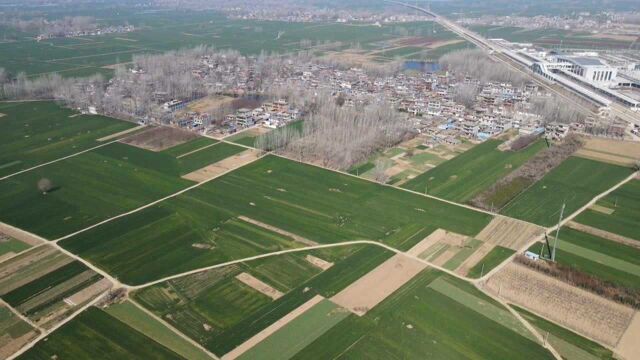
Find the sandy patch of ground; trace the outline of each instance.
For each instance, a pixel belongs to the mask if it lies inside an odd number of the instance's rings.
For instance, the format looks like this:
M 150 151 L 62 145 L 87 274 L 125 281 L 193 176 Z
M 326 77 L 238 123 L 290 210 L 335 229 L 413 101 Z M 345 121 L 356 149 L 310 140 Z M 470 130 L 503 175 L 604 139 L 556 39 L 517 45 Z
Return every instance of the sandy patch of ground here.
M 364 54 L 355 52 L 347 51 L 342 52 L 330 52 L 323 57 L 342 63 L 355 64 L 362 65 L 375 63 L 374 58 L 368 54 Z
M 451 40 L 439 41 L 435 42 L 428 46 L 431 49 L 436 49 L 445 46 L 460 43 L 464 41 L 465 40 L 459 39 L 453 39 L 455 40 Z
M 594 203 L 591 207 L 590 205 L 590 209 L 604 214 L 609 215 L 613 214 L 615 210 L 607 207 L 595 204 Z
M 534 238 L 544 233 L 544 228 L 539 226 L 514 219 L 500 216 L 496 216 L 476 237 L 476 239 L 515 250 L 519 250 Z
M 513 303 L 531 310 L 559 324 L 610 346 L 615 346 L 627 328 L 634 313 L 632 309 L 603 298 L 581 289 L 574 287 L 519 264 L 510 263 L 491 277 L 483 286 L 487 290 Z
M 265 223 L 259 221 L 245 216 L 238 216 L 239 219 L 244 221 L 266 229 L 285 236 L 291 238 L 296 241 L 307 245 L 312 246 L 318 245 L 318 243 L 287 231 Z
M 188 110 L 203 113 L 208 113 L 218 109 L 221 107 L 232 103 L 235 98 L 229 96 L 217 95 L 211 95 L 193 102 L 188 105 Z
M 138 40 L 134 39 L 125 38 L 119 37 L 115 37 L 114 39 L 125 41 L 134 42 L 138 42 Z
M 1 118 L 7 115 L 3 113 L 0 113 L 0 118 Z
M 248 149 L 240 153 L 224 159 L 220 161 L 185 175 L 182 178 L 197 182 L 202 182 L 218 176 L 224 173 L 242 166 L 257 159 L 260 154 L 257 150 Z
M 603 230 L 590 226 L 578 223 L 574 221 L 570 221 L 565 225 L 570 228 L 593 235 L 607 239 L 616 242 L 629 246 L 640 248 L 640 242 L 636 240 Z
M 98 142 L 102 142 L 117 138 L 124 135 L 134 132 L 146 127 L 146 125 L 141 125 L 136 127 L 135 127 L 116 133 L 97 139 Z
M 104 278 L 97 282 L 83 289 L 69 297 L 63 300 L 69 305 L 74 306 L 81 304 L 89 300 L 102 293 L 111 287 L 111 283 L 108 279 Z
M 406 252 L 409 254 L 418 257 L 433 245 L 445 238 L 446 234 L 447 234 L 446 230 L 441 229 L 437 229 Z
M 359 316 L 362 316 L 423 270 L 427 265 L 419 261 L 405 256 L 398 253 L 365 275 L 331 298 L 331 301 L 349 310 Z
M 309 261 L 308 262 L 324 271 L 330 268 L 335 264 L 314 256 L 312 255 L 306 255 L 305 260 Z
M 618 140 L 601 138 L 589 138 L 585 140 L 585 144 L 581 149 L 576 152 L 576 155 L 587 158 L 611 163 L 621 165 L 633 165 L 640 157 L 640 142 Z
M 276 289 L 256 278 L 250 274 L 244 272 L 237 275 L 235 278 L 250 287 L 275 300 L 276 300 L 283 296 L 284 294 Z
M 488 254 L 495 246 L 495 244 L 487 243 L 489 242 L 484 242 L 481 246 L 460 265 L 456 271 L 460 275 L 466 276 L 471 268 L 472 268 Z
M 197 138 L 197 134 L 187 131 L 175 128 L 167 127 L 152 127 L 147 130 L 121 140 L 121 142 L 134 146 L 153 151 L 161 151 Z
M 6 224 L 0 222 L 0 233 L 25 243 L 29 245 L 36 246 L 46 242 L 45 240 L 33 234 L 31 234 L 22 230 Z
M 265 339 L 314 306 L 322 301 L 324 299 L 321 295 L 316 295 L 308 301 L 281 318 L 240 345 L 233 350 L 222 357 L 223 360 L 229 360 L 237 358 L 257 344 Z
M 620 355 L 625 359 L 631 360 L 636 359 L 640 356 L 640 312 L 636 311 L 630 324 L 620 340 L 616 348 L 616 353 Z

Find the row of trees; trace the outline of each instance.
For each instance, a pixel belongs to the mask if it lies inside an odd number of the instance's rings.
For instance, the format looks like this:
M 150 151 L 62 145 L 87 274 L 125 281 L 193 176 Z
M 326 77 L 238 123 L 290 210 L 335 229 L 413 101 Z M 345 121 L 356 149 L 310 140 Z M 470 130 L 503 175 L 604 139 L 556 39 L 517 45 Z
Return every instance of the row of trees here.
M 585 120 L 585 115 L 578 106 L 554 96 L 545 96 L 543 97 L 536 97 L 531 99 L 531 110 L 532 112 L 541 116 L 544 123 L 555 122 L 566 124 L 577 122 L 581 122 Z
M 11 17 L 6 17 L 0 18 L 0 25 L 11 27 L 24 32 L 36 32 L 41 35 L 48 36 L 62 36 L 69 33 L 84 32 L 95 30 L 97 26 L 95 18 L 86 16 L 75 16 L 71 17 L 65 17 L 61 19 L 51 20 L 42 17 L 38 17 L 29 19 L 23 19 Z
M 307 94 L 303 101 L 307 115 L 302 130 L 291 127 L 280 129 L 260 138 L 256 143 L 257 147 L 265 151 L 276 150 L 285 152 L 292 157 L 305 161 L 318 162 L 324 166 L 339 169 L 346 169 L 366 159 L 377 150 L 390 147 L 410 137 L 415 135 L 406 119 L 397 113 L 390 104 L 383 103 L 367 104 L 360 104 L 352 107 L 340 106 L 329 93 L 316 94 Z
M 466 76 L 479 80 L 484 83 L 489 82 L 507 82 L 517 86 L 524 84 L 527 80 L 524 75 L 511 69 L 507 66 L 501 63 L 496 62 L 489 58 L 485 52 L 479 49 L 463 49 L 443 55 L 438 62 L 444 67 L 463 77 Z

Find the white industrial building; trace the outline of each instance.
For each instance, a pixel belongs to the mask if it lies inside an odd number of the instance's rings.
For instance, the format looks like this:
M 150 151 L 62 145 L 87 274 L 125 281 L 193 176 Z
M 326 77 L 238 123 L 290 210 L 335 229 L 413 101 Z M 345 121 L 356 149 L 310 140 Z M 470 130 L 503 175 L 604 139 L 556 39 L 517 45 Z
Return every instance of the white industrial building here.
M 556 55 L 551 57 L 552 61 L 561 64 L 569 64 L 567 70 L 583 79 L 587 82 L 600 85 L 608 85 L 613 83 L 617 76 L 617 68 L 610 66 L 600 59 L 594 56 L 584 56 L 580 55 Z

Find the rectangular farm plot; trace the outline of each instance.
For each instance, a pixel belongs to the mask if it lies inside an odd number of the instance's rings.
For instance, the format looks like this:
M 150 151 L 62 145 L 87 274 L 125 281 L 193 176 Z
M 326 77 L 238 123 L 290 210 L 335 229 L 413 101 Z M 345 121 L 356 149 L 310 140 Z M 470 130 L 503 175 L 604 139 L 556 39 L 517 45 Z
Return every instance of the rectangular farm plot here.
M 518 196 L 500 211 L 505 215 L 528 221 L 544 226 L 551 226 L 557 222 L 562 204 L 566 202 L 565 216 L 569 215 L 587 203 L 594 197 L 610 188 L 633 173 L 633 169 L 576 157 L 570 157 L 557 167 L 552 170 L 539 181 Z
M 590 208 L 576 217 L 575 221 L 579 223 L 612 233 L 637 241 L 640 247 L 640 180 L 631 180 L 598 201 L 595 205 L 597 208 Z
M 95 139 L 135 127 L 135 124 L 106 117 L 98 116 L 79 115 L 75 112 L 61 107 L 53 102 L 35 102 L 14 103 L 3 106 L 2 111 L 5 115 L 0 122 L 0 177 L 37 165 L 100 145 Z
M 188 169 L 195 168 L 195 170 L 184 174 L 182 178 L 197 182 L 202 182 L 221 175 L 227 172 L 238 168 L 257 159 L 260 155 L 259 151 L 255 150 L 247 150 L 237 146 L 221 143 L 210 148 L 214 150 L 206 149 L 207 153 L 203 158 L 200 152 L 189 156 L 187 160 L 178 159 L 184 167 Z M 209 165 L 198 168 L 193 165 L 195 164 L 204 165 L 205 163 Z M 199 157 L 195 161 L 193 157 Z M 187 161 L 191 163 L 185 165 Z
M 227 143 L 217 143 L 186 154 L 177 158 L 180 169 L 182 175 L 186 175 L 204 167 L 214 164 L 245 151 L 245 148 Z
M 600 138 L 591 138 L 586 140 L 586 144 L 581 149 L 577 151 L 576 155 L 582 157 L 599 161 L 625 166 L 632 166 L 637 159 L 638 154 L 640 154 L 640 143 L 633 141 L 624 141 Z
M 519 167 L 544 147 L 543 142 L 538 142 L 520 151 L 515 152 L 497 150 L 502 141 L 496 140 L 488 140 L 483 143 L 474 147 L 403 184 L 402 187 L 422 193 L 426 191 L 430 194 L 454 201 L 463 202 L 469 201 L 477 194 L 488 188 L 505 175 Z
M 369 311 L 427 267 L 426 264 L 405 256 L 401 254 L 397 254 L 331 298 L 331 301 L 349 310 L 357 315 L 362 316 Z
M 380 353 L 385 358 L 449 359 L 454 358 L 552 359 L 552 355 L 537 342 L 531 339 L 531 334 L 526 333 L 506 309 L 470 285 L 434 270 L 424 270 L 385 300 L 362 317 L 351 315 L 341 321 L 295 355 L 293 359 L 321 358 L 325 359 L 340 358 L 380 358 Z M 435 284 L 439 278 L 444 278 L 446 283 Z
M 121 144 L 111 144 L 105 147 L 43 167 L 30 171 L 0 182 L 0 220 L 50 239 L 54 239 L 163 197 L 184 188 L 192 183 L 166 173 L 159 161 L 158 155 Z M 43 179 L 49 184 L 44 188 L 38 188 Z
M 543 234 L 545 229 L 539 226 L 514 219 L 499 216 L 494 218 L 489 225 L 482 230 L 475 238 L 489 243 L 508 248 L 517 251 L 537 237 Z
M 437 229 L 432 233 L 409 250 L 408 254 L 418 257 L 450 270 L 454 270 L 458 267 L 480 247 L 483 243 L 482 241 L 441 229 Z
M 495 246 L 490 243 L 487 252 L 477 252 L 478 255 L 483 254 L 485 255 L 480 258 L 474 258 L 475 261 L 469 261 L 461 268 L 461 272 L 465 275 L 472 278 L 478 278 L 488 273 L 515 253 L 514 250 L 500 246 Z M 472 260 L 471 256 L 468 260 Z
M 316 304 L 293 319 L 288 323 L 277 331 L 253 347 L 237 359 L 252 359 L 256 358 L 265 359 L 289 359 L 302 349 L 338 323 L 343 319 L 348 316 L 349 312 L 339 307 L 332 302 L 325 299 Z M 228 357 L 226 356 L 222 359 L 232 359 L 235 357 Z
M 138 307 L 129 301 L 126 301 L 122 303 L 110 305 L 105 311 L 112 316 L 134 329 L 187 359 L 200 360 L 210 359 L 210 356 L 205 352 L 177 334 L 161 322 Z
M 6 359 L 38 335 L 37 331 L 16 315 L 8 308 L 0 304 L 0 358 Z
M 181 359 L 181 356 L 148 337 L 105 312 L 95 307 L 91 307 L 47 337 L 47 341 L 40 341 L 32 348 L 20 356 L 19 359 L 51 359 L 52 357 L 74 359 L 94 359 L 103 357 L 107 354 L 113 359 Z
M 283 293 L 275 289 L 269 285 L 256 278 L 250 274 L 245 272 L 238 274 L 235 278 L 244 284 L 271 298 L 271 299 L 276 300 L 284 295 Z
M 152 151 L 161 151 L 187 142 L 194 139 L 198 138 L 197 134 L 188 131 L 170 127 L 150 127 L 149 129 L 123 139 L 122 142 L 131 145 Z
M 9 258 L 25 250 L 30 248 L 31 246 L 23 242 L 13 238 L 9 237 L 0 232 L 0 263 L 5 259 Z

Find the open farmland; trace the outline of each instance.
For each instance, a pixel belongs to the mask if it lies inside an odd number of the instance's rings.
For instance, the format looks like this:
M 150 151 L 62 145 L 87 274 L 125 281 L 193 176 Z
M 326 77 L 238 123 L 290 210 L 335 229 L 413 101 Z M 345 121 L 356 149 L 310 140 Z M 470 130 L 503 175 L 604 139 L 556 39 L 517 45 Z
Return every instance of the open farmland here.
M 556 253 L 556 261 L 561 264 L 569 266 L 607 281 L 629 288 L 640 289 L 640 249 L 613 242 L 599 237 L 566 227 L 562 227 L 560 233 Z M 531 252 L 539 253 L 542 244 L 538 243 L 529 248 Z M 549 236 L 554 237 L 555 233 Z
M 548 333 L 548 341 L 566 360 L 591 360 L 604 359 L 602 360 L 614 359 L 612 351 L 595 342 L 585 338 L 569 330 L 544 319 L 524 309 L 518 307 L 514 307 L 525 319 L 541 333 Z
M 47 341 L 40 341 L 35 346 L 19 357 L 19 359 L 36 359 L 51 360 L 52 357 L 64 359 L 93 359 L 100 358 L 123 359 L 182 359 L 179 355 L 146 336 L 100 309 L 91 307 L 63 326 L 54 333 L 48 336 Z
M 165 282 L 138 290 L 133 297 L 150 310 L 216 354 L 220 356 L 232 350 L 315 296 L 331 297 L 390 257 L 390 252 L 371 246 L 357 246 L 338 249 L 319 250 L 283 257 L 276 257 L 224 267 Z M 245 271 L 284 292 L 284 296 L 274 300 L 247 286 L 235 278 L 236 274 Z M 335 262 L 334 266 L 324 271 L 317 269 L 305 260 L 305 254 L 312 254 L 317 257 Z
M 108 314 L 121 321 L 125 324 L 136 330 L 183 357 L 187 359 L 200 360 L 211 359 L 206 353 L 175 333 L 161 322 L 154 318 L 143 310 L 129 301 L 111 305 L 105 310 Z
M 544 142 L 538 142 L 522 150 L 515 152 L 498 150 L 497 148 L 502 142 L 498 140 L 488 140 L 478 145 L 405 183 L 402 187 L 422 193 L 426 191 L 428 194 L 459 202 L 466 202 L 482 191 L 493 185 L 496 181 L 517 168 L 544 147 Z
M 579 223 L 617 234 L 638 241 L 640 246 L 640 180 L 632 180 L 612 192 L 595 204 L 599 207 L 588 209 L 576 217 L 575 221 Z
M 0 265 L 0 298 L 19 312 L 28 317 L 40 326 L 51 327 L 81 306 L 110 287 L 110 283 L 81 263 L 72 259 L 48 246 L 42 246 L 25 252 L 5 262 Z
M 37 336 L 37 332 L 29 324 L 22 320 L 3 305 L 0 305 L 0 357 L 4 359 L 8 357 L 35 337 Z
M 316 340 L 295 355 L 294 359 L 343 357 L 350 358 L 482 358 L 530 358 L 543 359 L 552 357 L 505 308 L 478 291 L 470 285 L 432 270 L 425 270 L 362 317 L 352 314 L 335 325 Z
M 511 249 L 499 246 L 493 248 L 481 259 L 471 268 L 468 271 L 466 275 L 472 278 L 478 278 L 482 276 L 487 273 L 500 264 L 509 257 L 515 253 L 515 251 Z
M 165 161 L 161 154 L 155 153 L 119 143 L 114 143 L 89 152 L 0 181 L 0 220 L 10 224 L 51 239 L 67 234 L 163 197 L 188 186 L 191 182 L 179 178 L 180 172 L 177 165 Z M 49 179 L 52 184 L 51 188 L 46 194 L 39 190 L 37 183 L 44 178 Z
M 594 197 L 610 188 L 633 173 L 633 169 L 576 157 L 570 157 L 543 177 L 542 179 L 512 200 L 501 212 L 505 215 L 528 221 L 545 226 L 550 226 L 557 222 L 563 202 L 567 204 L 564 215 L 568 216 L 590 201 Z
M 63 108 L 53 102 L 39 102 L 5 103 L 0 104 L 0 113 L 6 114 L 0 119 L 0 177 L 14 173 L 24 169 L 63 157 L 101 144 L 97 139 L 132 128 L 135 124 L 101 116 L 79 115 L 77 112 Z
M 117 275 L 123 282 L 140 283 L 182 271 L 267 252 L 301 246 L 297 241 L 236 218 L 244 216 L 320 243 L 332 243 L 351 240 L 378 240 L 401 249 L 408 249 L 438 227 L 474 237 L 492 219 L 489 215 L 348 176 L 274 156 L 268 156 L 185 193 L 144 210 L 95 228 L 62 241 L 62 246 L 89 259 Z

